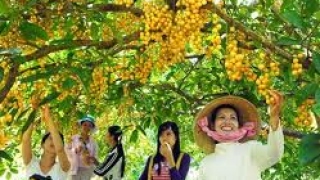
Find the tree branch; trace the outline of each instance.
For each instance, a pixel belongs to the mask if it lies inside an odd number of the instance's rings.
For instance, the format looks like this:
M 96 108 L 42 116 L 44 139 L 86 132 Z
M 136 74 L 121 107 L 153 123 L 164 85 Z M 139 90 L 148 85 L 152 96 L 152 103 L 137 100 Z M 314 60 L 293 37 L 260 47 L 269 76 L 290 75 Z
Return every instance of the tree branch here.
M 12 66 L 9 71 L 9 75 L 5 83 L 5 85 L 2 90 L 1 88 L 0 95 L 0 103 L 2 103 L 2 102 L 5 98 L 14 84 L 17 76 L 18 76 L 18 73 L 19 65 L 21 65 L 13 60 L 12 61 Z
M 201 8 L 209 9 L 207 10 L 212 10 L 219 16 L 223 19 L 229 24 L 233 26 L 243 32 L 247 35 L 258 41 L 262 43 L 263 46 L 269 49 L 274 51 L 281 56 L 291 61 L 293 59 L 292 55 L 288 52 L 273 44 L 272 42 L 268 41 L 264 38 L 253 31 L 246 28 L 244 25 L 230 17 L 219 8 L 219 7 L 212 3 L 205 5 Z
M 115 39 L 108 41 L 103 41 L 83 40 L 75 40 L 71 41 L 67 44 L 57 45 L 47 45 L 40 48 L 34 52 L 25 56 L 26 61 L 29 61 L 43 57 L 53 52 L 54 52 L 71 48 L 84 47 L 95 47 L 98 49 L 108 49 L 114 46 L 120 42 Z M 138 40 L 140 32 L 138 31 L 137 31 L 125 37 L 122 42 L 127 43 L 134 40 Z
M 284 128 L 283 131 L 284 135 L 295 138 L 300 139 L 302 139 L 306 134 L 303 133 L 295 130 Z
M 133 7 L 128 7 L 125 5 L 108 4 L 99 4 L 97 5 L 93 5 L 93 9 L 96 10 L 104 12 L 129 12 L 133 14 L 138 17 L 141 17 L 144 13 L 141 9 Z

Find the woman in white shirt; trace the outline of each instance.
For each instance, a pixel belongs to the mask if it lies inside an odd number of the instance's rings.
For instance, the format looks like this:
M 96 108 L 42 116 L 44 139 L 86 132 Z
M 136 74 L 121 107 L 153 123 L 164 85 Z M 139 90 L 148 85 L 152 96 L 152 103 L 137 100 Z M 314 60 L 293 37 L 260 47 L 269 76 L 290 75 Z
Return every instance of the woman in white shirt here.
M 22 152 L 23 162 L 26 167 L 26 174 L 28 178 L 32 176 L 39 176 L 45 177 L 48 179 L 50 178 L 54 180 L 63 180 L 67 179 L 67 173 L 70 167 L 70 163 L 69 162 L 66 154 L 64 150 L 63 140 L 63 136 L 58 131 L 53 121 L 50 116 L 49 108 L 46 105 L 42 110 L 42 115 L 43 115 L 42 119 L 47 127 L 49 132 L 42 137 L 41 146 L 43 149 L 43 153 L 39 159 L 32 154 L 31 137 L 33 129 L 32 123 L 28 128 L 23 134 L 22 139 Z M 58 162 L 56 161 L 56 157 L 58 157 Z
M 208 155 L 201 161 L 199 169 L 199 180 L 259 180 L 261 172 L 275 164 L 280 160 L 283 154 L 284 145 L 284 141 L 282 129 L 280 125 L 279 115 L 282 107 L 283 99 L 282 95 L 276 91 L 269 91 L 275 102 L 270 105 L 270 131 L 268 137 L 268 144 L 263 144 L 255 140 L 260 128 L 260 120 L 256 107 L 245 99 L 235 96 L 227 96 L 214 100 L 205 107 L 197 116 L 194 131 L 195 140 L 199 147 L 203 149 Z

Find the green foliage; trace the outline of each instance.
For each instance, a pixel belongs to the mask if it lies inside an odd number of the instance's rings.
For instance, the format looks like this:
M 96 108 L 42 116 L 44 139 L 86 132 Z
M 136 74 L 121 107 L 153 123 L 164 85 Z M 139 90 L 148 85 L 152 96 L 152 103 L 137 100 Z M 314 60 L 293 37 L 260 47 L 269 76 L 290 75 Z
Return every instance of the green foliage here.
M 22 22 L 20 26 L 19 25 L 19 29 L 21 32 L 23 37 L 27 40 L 33 40 L 33 41 L 39 38 L 43 40 L 48 40 L 49 38 L 45 30 L 41 27 L 33 23 L 26 22 Z
M 4 83 L 4 78 L 10 77 L 14 84 L 9 90 L 9 98 L 2 101 L 0 105 L 6 108 L 0 110 L 0 119 L 8 113 L 13 116 L 13 120 L 4 124 L 3 132 L 17 138 L 33 122 L 39 118 L 37 111 L 30 109 L 30 97 L 40 91 L 45 92 L 41 99 L 40 105 L 49 104 L 62 127 L 64 133 L 68 134 L 78 118 L 87 113 L 95 115 L 100 121 L 99 128 L 95 136 L 100 148 L 99 157 L 103 160 L 109 148 L 105 143 L 105 130 L 109 125 L 118 124 L 125 128 L 124 143 L 127 155 L 127 169 L 126 174 L 128 179 L 137 179 L 141 172 L 147 157 L 155 152 L 157 127 L 163 122 L 169 120 L 177 122 L 181 131 L 181 144 L 183 151 L 190 153 L 194 160 L 191 166 L 196 169 L 204 155 L 194 143 L 193 135 L 194 117 L 205 104 L 217 97 L 229 94 L 240 95 L 248 99 L 258 106 L 263 120 L 268 124 L 267 105 L 263 96 L 259 95 L 256 84 L 245 79 L 238 81 L 230 81 L 224 66 L 227 52 L 228 28 L 240 23 L 244 29 L 235 29 L 239 31 L 248 30 L 247 38 L 239 43 L 240 47 L 256 53 L 265 52 L 270 59 L 261 60 L 256 56 L 248 56 L 251 69 L 258 75 L 264 74 L 258 67 L 258 63 L 280 62 L 280 76 L 271 79 L 271 87 L 285 94 L 285 105 L 282 118 L 284 127 L 310 134 L 317 133 L 318 129 L 297 126 L 293 119 L 298 116 L 297 109 L 306 99 L 316 99 L 312 111 L 320 117 L 320 50 L 319 46 L 320 32 L 319 28 L 320 16 L 319 0 L 289 0 L 277 1 L 271 0 L 248 2 L 232 0 L 225 1 L 226 14 L 230 19 L 219 19 L 222 50 L 217 54 L 213 55 L 204 51 L 195 52 L 191 42 L 187 42 L 183 61 L 162 69 L 156 69 L 156 62 L 164 63 L 159 57 L 160 43 L 152 40 L 153 49 L 142 43 L 140 38 L 132 35 L 146 28 L 142 21 L 144 16 L 134 18 L 140 18 L 138 22 L 128 19 L 130 13 L 144 8 L 140 5 L 145 1 L 136 1 L 133 6 L 123 9 L 119 6 L 115 9 L 104 8 L 100 9 L 95 6 L 115 2 L 111 1 L 94 0 L 87 4 L 82 1 L 45 1 L 29 0 L 25 4 L 21 2 L 0 0 L 0 64 L 5 61 L 20 63 L 16 79 L 6 75 L 9 66 L 0 66 L 0 83 Z M 317 146 L 318 135 L 309 135 L 303 139 L 301 145 L 299 140 L 286 139 L 285 155 L 281 162 L 265 172 L 262 179 L 306 179 L 310 180 L 319 178 L 319 173 L 312 162 L 318 160 Z M 17 140 L 13 139 L 9 148 L 0 151 L 0 177 L 15 179 L 11 176 L 22 168 L 13 160 L 19 153 Z M 309 56 L 298 60 L 304 65 L 303 74 L 298 77 L 292 75 L 292 56 L 301 53 Z M 209 47 L 213 24 L 210 22 L 201 28 L 201 44 Z M 147 66 L 142 63 L 139 70 L 134 66 L 142 62 L 151 62 L 151 71 L 143 84 L 137 76 L 143 70 L 148 70 Z M 34 137 L 34 147 L 45 130 L 43 126 L 39 126 Z M 124 28 L 118 25 L 129 20 L 130 28 Z M 135 78 L 123 79 L 124 71 Z M 94 75 L 97 68 L 103 69 L 101 74 Z M 2 89 L 4 84 L 0 84 L 1 95 L 8 90 Z M 38 83 L 43 83 L 43 86 L 34 86 Z M 165 2 L 155 0 L 160 4 Z M 299 157 L 303 165 L 298 161 Z
M 9 8 L 7 2 L 4 0 L 0 0 L 0 15 L 4 15 L 8 13 L 9 12 Z
M 299 151 L 299 158 L 300 162 L 304 165 L 307 165 L 311 163 L 318 163 L 319 166 L 320 164 L 319 165 L 320 159 L 320 144 L 319 140 L 320 138 L 320 134 L 309 134 L 305 136 L 302 139 Z
M 13 159 L 9 154 L 2 150 L 0 150 L 0 157 L 0 161 L 3 161 L 1 159 L 5 159 L 9 161 L 13 161 Z

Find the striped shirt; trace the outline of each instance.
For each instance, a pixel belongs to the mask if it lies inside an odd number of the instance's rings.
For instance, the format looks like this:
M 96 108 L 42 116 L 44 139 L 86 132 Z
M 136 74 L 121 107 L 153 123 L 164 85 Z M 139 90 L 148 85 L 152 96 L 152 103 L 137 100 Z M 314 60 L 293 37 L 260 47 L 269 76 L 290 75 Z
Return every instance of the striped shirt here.
M 115 147 L 108 155 L 105 159 L 103 163 L 102 162 L 99 166 L 98 165 L 94 171 L 95 174 L 99 176 L 102 176 L 107 179 L 114 180 L 120 180 L 121 178 L 121 166 L 123 159 L 123 158 L 119 153 L 117 147 Z
M 158 174 L 158 168 L 159 164 L 158 163 L 154 164 L 152 175 L 152 180 L 171 180 L 170 171 L 169 172 L 170 168 L 171 167 L 169 167 L 167 162 L 161 162 L 161 167 L 160 174 Z

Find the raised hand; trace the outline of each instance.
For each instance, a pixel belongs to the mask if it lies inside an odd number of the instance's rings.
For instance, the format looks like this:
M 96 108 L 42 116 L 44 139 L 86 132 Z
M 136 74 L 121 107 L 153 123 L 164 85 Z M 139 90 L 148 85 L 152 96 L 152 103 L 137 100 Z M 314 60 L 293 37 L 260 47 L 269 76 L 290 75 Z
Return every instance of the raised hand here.
M 169 144 L 165 142 L 163 143 L 161 143 L 160 150 L 160 154 L 164 157 L 171 167 L 174 167 L 175 166 L 175 162 L 173 157 L 173 153 L 171 148 Z
M 282 94 L 277 91 L 273 90 L 268 91 L 274 100 L 274 104 L 273 102 L 270 106 L 270 124 L 273 131 L 277 130 L 279 124 L 280 118 L 279 120 L 281 110 L 283 105 L 283 101 L 284 99 Z
M 283 99 L 284 99 L 282 94 L 277 91 L 273 90 L 270 90 L 269 92 L 272 97 L 273 97 L 274 101 L 275 102 L 270 105 L 270 116 L 273 117 L 279 117 L 280 113 L 283 103 Z

